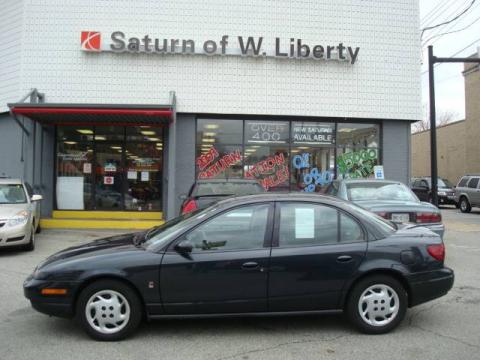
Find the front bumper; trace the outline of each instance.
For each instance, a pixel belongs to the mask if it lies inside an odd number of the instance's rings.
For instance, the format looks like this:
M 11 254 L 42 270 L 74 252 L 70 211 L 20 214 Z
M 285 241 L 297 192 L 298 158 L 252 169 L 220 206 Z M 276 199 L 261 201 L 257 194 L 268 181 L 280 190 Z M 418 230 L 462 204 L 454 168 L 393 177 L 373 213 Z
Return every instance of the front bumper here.
M 30 301 L 33 308 L 40 312 L 51 316 L 66 317 L 73 317 L 74 313 L 74 296 L 79 285 L 77 282 L 63 281 L 38 280 L 30 276 L 29 276 L 24 282 L 23 286 L 24 292 L 24 296 Z M 67 295 L 42 295 L 40 291 L 44 288 L 58 288 L 67 289 Z
M 454 195 L 438 195 L 438 201 L 439 205 L 456 205 L 457 203 Z
M 23 245 L 28 243 L 30 239 L 30 231 L 28 231 L 30 226 L 28 222 L 25 224 L 11 227 L 6 225 L 6 224 L 0 227 L 0 247 L 7 247 L 12 246 Z
M 448 291 L 452 288 L 454 281 L 454 273 L 452 269 L 444 267 L 444 268 L 436 270 L 414 274 L 407 277 L 410 288 L 410 297 L 409 306 L 415 306 L 440 297 L 448 293 Z

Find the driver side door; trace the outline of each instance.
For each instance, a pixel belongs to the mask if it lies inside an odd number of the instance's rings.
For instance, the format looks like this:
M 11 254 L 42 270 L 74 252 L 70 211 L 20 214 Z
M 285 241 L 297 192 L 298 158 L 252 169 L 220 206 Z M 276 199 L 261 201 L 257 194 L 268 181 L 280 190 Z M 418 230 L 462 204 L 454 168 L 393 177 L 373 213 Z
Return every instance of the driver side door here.
M 260 312 L 267 310 L 267 279 L 271 240 L 273 211 L 272 203 L 260 203 L 230 209 L 207 220 L 177 239 L 163 256 L 160 273 L 161 295 L 165 314 L 194 314 Z M 182 253 L 175 249 L 175 245 L 184 240 L 192 246 L 191 252 Z

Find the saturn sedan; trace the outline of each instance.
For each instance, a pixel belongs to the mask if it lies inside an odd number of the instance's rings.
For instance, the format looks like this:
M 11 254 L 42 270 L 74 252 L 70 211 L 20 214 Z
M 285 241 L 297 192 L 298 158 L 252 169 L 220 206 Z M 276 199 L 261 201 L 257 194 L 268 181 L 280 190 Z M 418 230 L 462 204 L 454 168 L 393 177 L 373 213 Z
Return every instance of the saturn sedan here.
M 441 237 L 426 228 L 393 223 L 348 202 L 332 197 L 303 194 L 266 194 L 225 199 L 208 208 L 179 217 L 147 232 L 107 238 L 64 250 L 45 259 L 24 282 L 24 293 L 36 310 L 50 315 L 76 318 L 90 336 L 98 340 L 118 340 L 132 334 L 142 320 L 182 317 L 278 315 L 332 312 L 345 312 L 353 324 L 362 332 L 373 334 L 385 333 L 395 328 L 403 319 L 408 308 L 445 295 L 453 287 L 454 271 L 444 266 L 445 249 Z

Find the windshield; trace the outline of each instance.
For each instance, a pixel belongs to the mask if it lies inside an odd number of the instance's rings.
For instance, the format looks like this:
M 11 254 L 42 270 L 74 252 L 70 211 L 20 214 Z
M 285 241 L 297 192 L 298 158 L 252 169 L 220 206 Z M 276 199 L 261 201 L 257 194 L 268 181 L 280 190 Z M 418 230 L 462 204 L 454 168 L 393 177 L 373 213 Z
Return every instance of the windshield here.
M 348 199 L 352 201 L 372 200 L 413 201 L 418 202 L 418 199 L 411 190 L 404 185 L 399 183 L 369 182 L 367 183 L 355 183 L 347 184 L 347 189 Z
M 210 183 L 198 183 L 193 192 L 192 196 L 196 197 L 207 196 L 215 196 L 236 195 L 238 196 L 255 194 L 263 192 L 263 188 L 257 183 L 246 183 L 224 182 L 212 182 Z
M 20 184 L 0 184 L 0 204 L 12 204 L 27 203 L 27 198 L 23 186 Z
M 154 228 L 149 232 L 147 233 L 143 247 L 157 246 L 164 242 L 166 242 L 173 238 L 177 234 L 183 229 L 190 224 L 195 221 L 206 216 L 208 212 L 213 211 L 217 208 L 214 207 L 210 207 L 206 209 L 200 209 L 177 217 L 168 221 L 162 225 L 158 227 Z

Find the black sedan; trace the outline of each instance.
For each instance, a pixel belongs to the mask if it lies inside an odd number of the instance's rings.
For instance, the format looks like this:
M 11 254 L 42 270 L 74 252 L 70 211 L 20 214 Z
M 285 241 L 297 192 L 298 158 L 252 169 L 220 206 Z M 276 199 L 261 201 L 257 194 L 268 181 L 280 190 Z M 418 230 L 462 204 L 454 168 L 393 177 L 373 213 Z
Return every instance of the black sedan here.
M 100 340 L 118 340 L 132 333 L 143 319 L 158 319 L 170 317 L 279 315 L 344 311 L 353 323 L 363 332 L 375 334 L 388 332 L 397 326 L 405 316 L 407 308 L 445 295 L 453 286 L 454 272 L 444 266 L 445 249 L 440 237 L 428 229 L 394 224 L 348 202 L 333 197 L 276 193 L 241 197 L 224 200 L 206 209 L 177 218 L 147 232 L 101 239 L 81 246 L 70 248 L 53 255 L 40 264 L 24 283 L 24 294 L 38 311 L 55 316 L 76 317 L 91 337 Z

